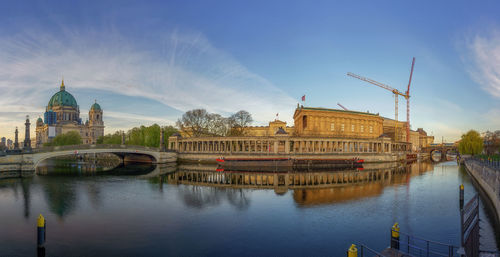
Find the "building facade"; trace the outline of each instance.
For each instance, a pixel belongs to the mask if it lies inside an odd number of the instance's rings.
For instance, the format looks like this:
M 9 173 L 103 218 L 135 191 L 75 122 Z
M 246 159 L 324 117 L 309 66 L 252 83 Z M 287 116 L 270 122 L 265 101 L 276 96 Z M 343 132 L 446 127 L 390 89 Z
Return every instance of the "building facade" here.
M 322 108 L 317 108 L 298 106 L 294 114 L 294 132 L 296 136 L 303 137 L 311 136 L 320 137 L 360 138 L 366 139 L 377 138 L 383 133 L 383 118 L 377 114 L 361 112 Z
M 294 127 L 287 126 L 286 122 L 278 120 L 270 121 L 268 126 L 252 126 L 245 128 L 245 134 L 249 136 L 273 136 L 281 129 L 285 131 L 286 133 L 290 134 L 294 134 Z
M 49 101 L 44 114 L 44 119 L 38 117 L 36 124 L 36 147 L 39 147 L 46 143 L 50 143 L 55 136 L 74 131 L 80 134 L 83 144 L 95 144 L 98 138 L 104 135 L 103 111 L 98 103 L 96 102 L 92 105 L 89 112 L 89 118 L 84 124 L 80 116 L 80 110 L 76 100 L 66 89 L 63 80 L 59 91 L 53 95 Z

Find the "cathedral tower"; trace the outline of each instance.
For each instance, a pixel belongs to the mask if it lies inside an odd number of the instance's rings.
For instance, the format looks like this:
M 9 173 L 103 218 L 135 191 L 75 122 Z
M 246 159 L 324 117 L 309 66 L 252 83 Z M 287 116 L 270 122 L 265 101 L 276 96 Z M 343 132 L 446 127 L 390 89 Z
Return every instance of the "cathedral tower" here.
M 98 138 L 105 135 L 104 134 L 103 112 L 100 106 L 96 101 L 91 107 L 89 113 L 89 122 L 88 124 L 90 133 L 89 138 L 90 136 L 90 142 L 88 143 L 95 144 L 96 144 Z

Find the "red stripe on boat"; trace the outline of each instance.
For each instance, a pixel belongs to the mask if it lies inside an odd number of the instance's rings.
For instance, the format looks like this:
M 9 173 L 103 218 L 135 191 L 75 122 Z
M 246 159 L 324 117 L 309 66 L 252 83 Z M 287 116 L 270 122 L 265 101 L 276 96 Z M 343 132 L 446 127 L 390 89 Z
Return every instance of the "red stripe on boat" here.
M 216 161 L 219 162 L 224 162 L 224 159 L 217 158 Z

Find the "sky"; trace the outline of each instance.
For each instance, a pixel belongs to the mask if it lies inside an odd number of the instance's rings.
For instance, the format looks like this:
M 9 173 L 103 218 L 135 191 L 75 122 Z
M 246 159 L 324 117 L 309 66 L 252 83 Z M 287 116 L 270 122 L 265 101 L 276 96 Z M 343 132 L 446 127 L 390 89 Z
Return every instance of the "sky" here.
M 26 114 L 31 116 L 32 122 L 41 117 L 51 96 L 58 91 L 63 76 L 66 88 L 77 100 L 83 121 L 87 119 L 90 106 L 96 101 L 104 110 L 105 133 L 129 129 L 135 126 L 152 124 L 171 125 L 188 110 L 200 108 L 226 116 L 241 110 L 248 110 L 255 120 L 253 125 L 265 125 L 279 114 L 279 119 L 293 125 L 293 113 L 298 103 L 312 107 L 339 108 L 337 102 L 351 110 L 376 112 L 385 117 L 394 118 L 394 99 L 391 92 L 346 75 L 349 71 L 405 91 L 408 84 L 412 58 L 416 58 L 410 93 L 411 129 L 423 128 L 438 141 L 453 142 L 470 129 L 482 131 L 500 130 L 500 3 L 496 1 L 282 1 L 166 1 L 1 1 L 0 9 L 0 137 L 13 138 L 15 127 L 23 128 Z M 406 100 L 399 98 L 399 120 L 406 120 Z M 306 102 L 301 101 L 301 95 L 306 95 Z

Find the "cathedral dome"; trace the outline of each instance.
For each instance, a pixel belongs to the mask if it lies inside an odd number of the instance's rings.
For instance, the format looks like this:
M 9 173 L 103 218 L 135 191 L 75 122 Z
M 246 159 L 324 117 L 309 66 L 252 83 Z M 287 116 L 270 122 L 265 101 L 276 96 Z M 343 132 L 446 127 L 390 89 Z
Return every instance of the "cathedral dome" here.
M 101 111 L 102 110 L 100 106 L 100 105 L 95 102 L 91 107 L 90 110 L 99 111 Z
M 53 95 L 49 101 L 48 106 L 49 110 L 50 109 L 55 106 L 69 106 L 75 108 L 77 108 L 77 104 L 76 100 L 69 92 L 65 91 L 65 87 L 64 82 L 63 80 L 60 89 L 60 91 Z

